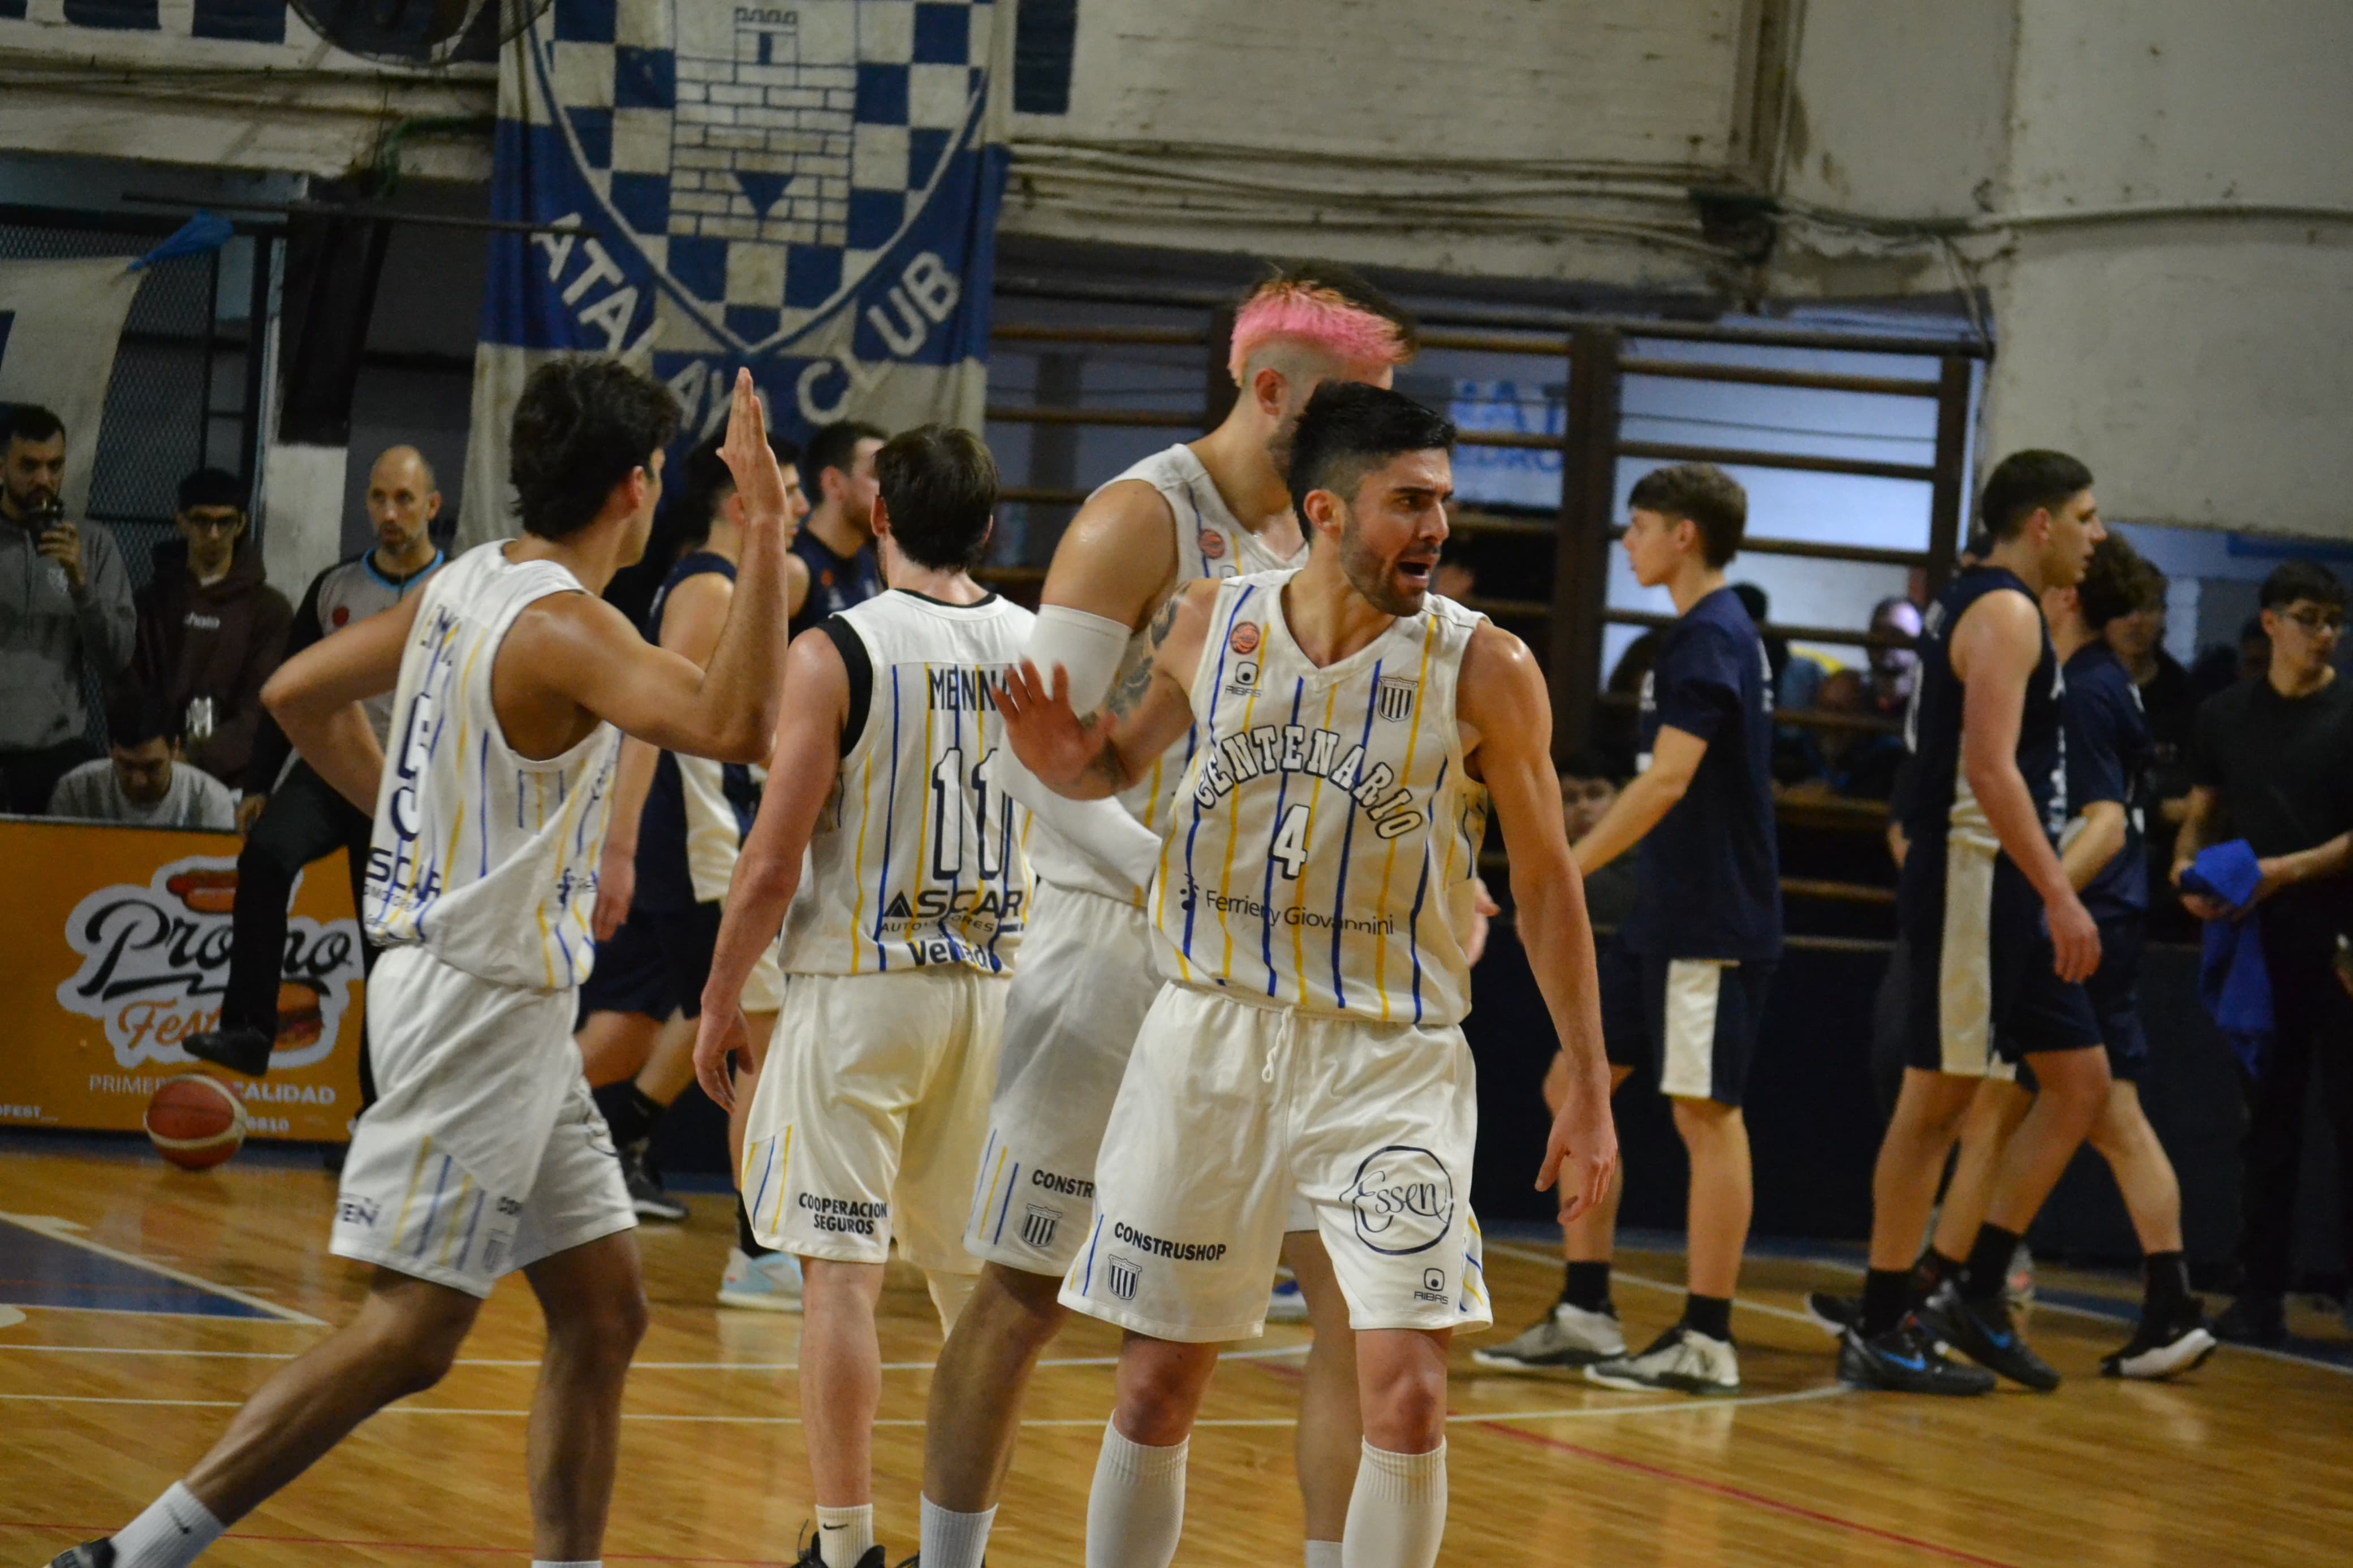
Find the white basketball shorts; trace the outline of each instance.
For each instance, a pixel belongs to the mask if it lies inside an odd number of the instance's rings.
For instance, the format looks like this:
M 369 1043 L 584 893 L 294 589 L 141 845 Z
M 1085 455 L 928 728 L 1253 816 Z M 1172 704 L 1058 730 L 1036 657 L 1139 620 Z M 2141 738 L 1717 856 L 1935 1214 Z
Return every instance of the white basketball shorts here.
M 505 1273 L 635 1226 L 636 1220 L 609 1133 L 591 1098 L 572 1037 L 575 993 L 531 991 L 486 981 L 448 965 L 412 944 L 385 951 L 366 986 L 371 1047 L 380 1097 L 357 1122 L 342 1173 L 331 1251 L 484 1298 Z
M 764 1244 L 807 1258 L 883 1264 L 895 1235 L 901 1256 L 928 1271 L 971 1274 L 981 1267 L 963 1247 L 963 1226 L 985 1138 L 1008 980 L 955 964 L 855 976 L 791 973 L 745 1127 L 741 1187 L 755 1237 Z
M 1092 1216 L 1097 1155 L 1135 1038 L 1160 985 L 1145 911 L 1128 901 L 1039 881 L 1006 1005 L 1004 1038 L 977 1182 L 973 1191 L 964 1242 L 976 1258 L 1046 1277 L 1063 1275 L 1085 1238 Z
M 1260 1007 L 1172 982 L 1160 990 L 1139 1034 L 1102 1146 L 1093 1223 L 1060 1294 L 1067 1307 L 1171 1342 L 1220 1342 L 1259 1335 L 1293 1198 L 1308 1201 L 1357 1330 L 1476 1328 L 1492 1321 L 1469 1193 L 1477 1115 L 1473 1063 L 1459 1027 L 1426 1028 Z

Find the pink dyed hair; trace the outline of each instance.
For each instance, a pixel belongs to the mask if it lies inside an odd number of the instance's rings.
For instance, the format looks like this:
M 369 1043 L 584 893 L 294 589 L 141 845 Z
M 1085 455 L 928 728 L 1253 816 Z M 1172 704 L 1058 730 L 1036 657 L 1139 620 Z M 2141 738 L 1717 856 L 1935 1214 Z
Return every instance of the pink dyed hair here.
M 1354 304 L 1332 289 L 1284 280 L 1269 283 L 1252 295 L 1237 312 L 1229 359 L 1229 374 L 1240 386 L 1249 358 L 1269 341 L 1281 338 L 1301 341 L 1345 363 L 1396 365 L 1409 357 L 1403 334 L 1395 321 Z

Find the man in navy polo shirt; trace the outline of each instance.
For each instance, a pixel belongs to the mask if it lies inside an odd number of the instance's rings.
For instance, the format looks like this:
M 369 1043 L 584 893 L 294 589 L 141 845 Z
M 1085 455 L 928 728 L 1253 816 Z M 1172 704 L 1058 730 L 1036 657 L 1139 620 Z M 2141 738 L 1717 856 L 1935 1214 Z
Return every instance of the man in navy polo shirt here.
M 1636 906 L 1599 965 L 1604 1032 L 1616 1087 L 1648 1052 L 1690 1157 L 1687 1304 L 1683 1320 L 1641 1353 L 1629 1356 L 1608 1293 L 1615 1203 L 1568 1227 L 1568 1287 L 1549 1317 L 1507 1345 L 1473 1353 L 1481 1366 L 1529 1370 L 1585 1365 L 1588 1378 L 1606 1386 L 1728 1395 L 1740 1388 L 1729 1316 L 1753 1204 L 1749 1149 L 1741 1106 L 1759 1018 L 1782 942 L 1771 771 L 1774 708 L 1767 655 L 1756 626 L 1724 577 L 1746 529 L 1745 490 L 1719 468 L 1696 463 L 1653 470 L 1632 488 L 1624 546 L 1638 582 L 1670 592 L 1679 618 L 1662 632 L 1653 666 L 1641 689 L 1638 775 L 1574 848 L 1587 876 L 1641 844 Z

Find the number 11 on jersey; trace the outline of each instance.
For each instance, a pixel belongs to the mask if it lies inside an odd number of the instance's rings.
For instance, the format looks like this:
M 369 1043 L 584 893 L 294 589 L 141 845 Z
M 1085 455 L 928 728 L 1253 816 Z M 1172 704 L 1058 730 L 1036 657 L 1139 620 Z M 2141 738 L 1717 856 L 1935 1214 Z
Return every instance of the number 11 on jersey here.
M 959 792 L 968 786 L 972 795 L 972 815 L 977 837 L 977 876 L 983 882 L 1001 874 L 1012 828 L 1012 802 L 1009 796 L 997 800 L 992 822 L 992 795 L 984 777 L 993 748 L 966 773 L 962 748 L 951 748 L 943 754 L 930 774 L 934 799 L 934 874 L 941 879 L 955 879 L 962 875 L 962 814 L 957 810 Z

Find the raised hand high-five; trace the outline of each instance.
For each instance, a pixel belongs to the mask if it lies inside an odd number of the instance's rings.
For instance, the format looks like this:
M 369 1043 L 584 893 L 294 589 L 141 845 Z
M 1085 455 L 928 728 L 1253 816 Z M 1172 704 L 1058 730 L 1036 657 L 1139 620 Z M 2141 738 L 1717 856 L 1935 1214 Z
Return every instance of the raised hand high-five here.
M 733 476 L 750 524 L 786 527 L 793 522 L 782 472 L 768 438 L 765 412 L 747 368 L 740 368 L 732 394 L 728 428 L 719 454 Z

